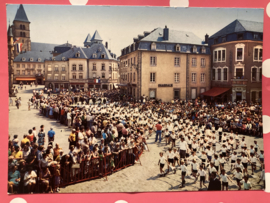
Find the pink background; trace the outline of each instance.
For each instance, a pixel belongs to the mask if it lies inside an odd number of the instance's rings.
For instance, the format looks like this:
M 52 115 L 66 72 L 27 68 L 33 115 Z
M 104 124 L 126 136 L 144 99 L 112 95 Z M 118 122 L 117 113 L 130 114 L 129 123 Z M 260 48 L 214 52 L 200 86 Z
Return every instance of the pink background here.
M 7 196 L 7 166 L 8 158 L 7 154 L 8 148 L 8 142 L 7 138 L 8 132 L 8 80 L 7 45 L 6 4 L 55 4 L 70 5 L 69 0 L 0 0 L 0 44 L 2 44 L 2 49 L 0 49 L 0 59 L 1 63 L 0 74 L 0 93 L 2 93 L 0 103 L 1 111 L 0 118 L 2 130 L 1 135 L 5 139 L 1 139 L 0 146 L 1 157 L 0 166 L 1 171 L 0 176 L 0 202 L 7 203 L 16 197 L 20 197 L 24 199 L 29 203 L 40 201 L 45 202 L 62 202 L 64 197 L 65 203 L 84 202 L 113 203 L 119 200 L 124 200 L 129 203 L 146 202 L 168 202 L 172 203 L 181 201 L 196 202 L 218 203 L 235 202 L 270 202 L 270 194 L 263 191 L 243 191 L 239 192 L 235 191 L 221 192 L 185 192 L 133 193 L 111 193 L 71 194 L 59 194 L 17 195 Z M 270 58 L 270 18 L 266 13 L 266 7 L 270 0 L 228 0 L 224 1 L 212 0 L 189 0 L 189 7 L 228 7 L 251 8 L 264 8 L 264 31 L 263 54 L 263 61 Z M 87 5 L 115 5 L 158 6 L 170 6 L 170 0 L 88 0 Z M 270 116 L 270 78 L 263 77 L 263 115 Z M 264 137 L 265 158 L 266 172 L 270 172 L 270 160 L 266 159 L 270 156 L 270 148 L 265 147 L 270 143 L 270 137 L 268 132 Z M 264 69 L 269 67 L 263 67 Z

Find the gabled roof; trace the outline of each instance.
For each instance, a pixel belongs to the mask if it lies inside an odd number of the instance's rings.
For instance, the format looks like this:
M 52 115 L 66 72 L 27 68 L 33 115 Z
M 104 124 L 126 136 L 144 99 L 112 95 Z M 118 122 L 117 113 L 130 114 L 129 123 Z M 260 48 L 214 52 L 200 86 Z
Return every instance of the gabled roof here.
M 214 37 L 224 36 L 228 34 L 234 33 L 247 31 L 254 32 L 263 32 L 263 23 L 261 22 L 257 22 L 253 21 L 241 20 L 237 19 L 231 23 L 220 30 L 211 36 L 210 38 L 216 38 Z
M 91 38 L 90 34 L 88 34 L 84 42 L 85 43 L 89 42 L 90 43 L 91 42 Z
M 65 52 L 61 54 L 56 56 L 55 59 L 57 61 L 61 61 L 63 56 L 64 58 L 65 56 L 66 60 L 70 58 L 76 58 L 87 59 L 87 57 L 82 48 L 80 47 L 74 47 Z M 79 51 L 80 55 L 79 57 L 76 57 L 76 53 L 78 53 Z
M 99 34 L 97 30 L 96 30 L 91 40 L 92 41 L 103 41 Z
M 29 22 L 30 24 L 30 21 L 28 19 L 25 11 L 22 4 L 21 4 L 17 11 L 14 21 L 15 21 Z
M 176 43 L 190 44 L 194 44 L 201 45 L 202 43 L 202 39 L 201 39 L 191 32 L 174 30 L 169 29 L 169 38 L 168 40 L 164 40 L 163 37 L 163 28 L 161 28 L 159 27 L 154 30 L 148 35 L 147 36 L 142 38 L 140 41 L 157 42 Z
M 19 55 L 15 57 L 14 62 L 22 62 L 22 58 L 25 58 L 25 62 L 40 62 L 44 62 L 45 59 L 50 59 L 53 55 L 49 52 L 32 51 L 27 51 L 27 52 L 19 54 Z M 34 60 L 32 61 L 30 60 L 31 57 Z M 40 59 L 40 61 L 37 60 Z
M 31 42 L 31 51 L 40 51 L 45 52 L 54 51 L 54 47 L 58 46 L 58 44 L 53 44 L 43 43 L 35 42 Z

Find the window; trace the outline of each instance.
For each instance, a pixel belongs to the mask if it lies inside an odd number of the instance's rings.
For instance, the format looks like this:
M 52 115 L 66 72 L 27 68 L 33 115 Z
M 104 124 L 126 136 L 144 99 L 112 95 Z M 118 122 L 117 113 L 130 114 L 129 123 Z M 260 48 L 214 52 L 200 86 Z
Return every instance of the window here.
M 241 68 L 236 68 L 236 79 L 242 79 L 243 77 L 243 69 Z
M 254 55 L 253 53 L 254 57 L 254 61 L 262 61 L 262 51 L 263 51 L 261 46 L 256 46 L 254 49 Z
M 202 53 L 206 53 L 206 49 L 203 45 L 201 52 L 202 50 Z
M 217 48 L 216 50 L 215 48 L 213 55 L 214 53 L 214 62 L 225 62 L 226 60 L 226 49 L 224 48 Z
M 157 64 L 157 62 L 156 57 L 150 57 L 150 65 L 152 66 L 156 66 Z
M 218 73 L 218 79 L 220 82 L 221 78 L 221 69 L 219 68 L 220 69 L 216 69 L 218 70 L 217 75 Z
M 38 70 L 38 74 L 41 74 L 41 70 Z
M 51 74 L 48 74 L 47 77 L 48 80 L 51 80 Z
M 58 80 L 58 74 L 55 74 L 54 80 Z
M 237 48 L 237 60 L 242 60 L 243 54 L 243 48 Z
M 92 58 L 97 58 L 97 54 L 95 52 L 92 56 Z
M 155 73 L 150 73 L 150 82 L 155 82 L 156 80 L 155 75 L 156 77 Z
M 62 65 L 62 71 L 65 71 L 65 65 Z
M 83 69 L 83 65 L 80 64 L 79 66 L 79 70 L 82 71 Z
M 223 80 L 227 81 L 227 68 L 223 68 Z
M 157 44 L 153 43 L 151 45 L 151 50 L 156 50 L 156 45 Z
M 74 63 L 72 66 L 72 71 L 76 71 L 76 65 Z
M 30 75 L 32 73 L 29 71 L 27 71 L 27 75 Z
M 197 66 L 197 62 L 196 58 L 192 58 L 192 66 L 195 67 Z
M 174 89 L 174 99 L 180 99 L 180 89 Z
M 136 81 L 135 76 L 136 76 L 134 72 L 133 75 L 133 81 L 135 82 Z
M 254 39 L 258 39 L 259 38 L 257 33 L 256 32 L 253 36 Z
M 65 57 L 62 57 L 62 61 L 65 61 Z
M 215 80 L 215 69 L 213 67 L 212 72 L 212 80 Z
M 191 99 L 196 99 L 197 91 L 197 89 L 196 88 L 192 88 L 191 91 Z
M 257 79 L 257 68 L 252 68 L 252 82 L 255 82 Z
M 130 66 L 130 59 L 128 59 L 128 66 Z
M 105 78 L 105 73 L 102 73 L 102 78 Z
M 105 71 L 105 64 L 103 62 L 101 70 L 104 71 Z
M 96 71 L 96 65 L 97 64 L 93 63 L 93 71 Z
M 36 66 L 36 65 L 34 64 L 32 65 L 35 70 Z
M 96 73 L 93 73 L 93 78 L 96 78 Z
M 20 64 L 16 64 L 16 67 L 19 68 L 20 68 Z
M 102 54 L 101 57 L 102 58 L 104 59 L 105 58 L 105 54 Z
M 30 61 L 33 61 L 33 58 L 30 58 Z
M 242 40 L 243 38 L 243 33 L 239 34 L 238 33 L 237 38 L 238 40 Z
M 205 67 L 206 64 L 205 59 L 206 58 L 201 58 L 201 67 Z
M 226 42 L 226 37 L 222 37 L 222 42 Z
M 27 64 L 27 68 L 30 68 L 30 64 Z
M 26 60 L 23 56 L 22 59 L 22 61 L 25 61 Z
M 201 82 L 205 82 L 205 73 L 201 73 Z
M 112 66 L 113 65 L 109 64 L 109 71 L 112 71 Z
M 41 58 L 38 58 L 38 62 L 41 62 Z
M 17 70 L 16 73 L 18 75 L 20 75 L 20 70 Z
M 197 51 L 197 47 L 195 46 L 193 46 L 193 52 L 196 53 Z
M 174 66 L 175 66 L 179 67 L 180 65 L 180 58 L 179 57 L 175 57 L 174 60 Z
M 25 68 L 25 64 L 22 64 L 22 68 Z M 49 66 L 48 65 L 48 67 L 49 67 Z
M 175 73 L 174 75 L 174 79 L 175 83 L 179 83 L 180 79 L 180 73 Z
M 56 71 L 60 70 L 58 69 L 58 65 L 55 65 L 55 71 Z
M 196 73 L 192 73 L 192 82 L 196 82 Z
M 180 51 L 180 45 L 178 43 L 176 46 L 176 51 Z
M 79 74 L 79 79 L 83 79 L 83 74 Z
M 72 77 L 72 79 L 76 79 L 76 74 L 73 74 Z

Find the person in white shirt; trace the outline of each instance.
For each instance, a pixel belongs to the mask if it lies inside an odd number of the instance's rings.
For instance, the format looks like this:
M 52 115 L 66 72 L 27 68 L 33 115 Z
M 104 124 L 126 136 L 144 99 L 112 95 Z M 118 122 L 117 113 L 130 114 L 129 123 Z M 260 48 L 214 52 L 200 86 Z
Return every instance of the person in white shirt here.
M 262 180 L 263 182 L 263 186 L 265 189 L 265 171 L 264 166 L 263 166 L 260 177 L 260 180 L 256 183 L 259 184 Z
M 249 161 L 249 160 L 244 152 L 243 154 L 242 152 L 241 160 L 243 167 L 244 165 L 244 170 L 243 171 L 244 175 L 247 174 L 248 176 L 248 172 L 247 169 L 248 165 L 247 165 Z
M 180 154 L 180 158 L 183 159 L 187 158 L 186 157 L 186 153 L 188 148 L 187 142 L 185 140 L 184 142 L 184 137 L 181 137 L 181 139 L 179 143 Z
M 233 153 L 229 158 L 231 158 L 231 171 L 236 162 L 237 157 L 237 153 L 235 150 Z
M 34 194 L 33 193 L 36 183 L 36 179 L 37 175 L 34 170 L 33 171 L 31 166 L 28 166 L 27 169 L 27 171 L 24 176 L 24 186 L 27 186 L 28 190 L 29 195 L 30 194 Z
M 214 162 L 211 162 L 209 167 L 208 168 L 208 175 L 209 173 L 208 177 L 208 181 L 210 181 L 211 174 L 214 172 L 216 172 L 218 175 L 218 173 L 215 167 L 214 166 Z
M 193 159 L 192 164 L 191 162 L 192 171 L 191 175 L 195 178 L 195 183 L 196 181 L 196 177 L 198 170 L 198 163 L 196 163 L 196 159 Z
M 169 173 L 170 168 L 170 164 L 173 166 L 171 166 L 174 171 L 174 173 L 176 173 L 176 169 L 173 167 L 174 159 L 174 151 L 173 153 L 171 148 L 169 148 L 167 153 L 168 165 L 168 169 L 167 173 Z
M 163 156 L 163 152 L 161 152 L 159 153 L 160 157 L 158 163 L 158 164 L 160 167 L 160 173 L 163 174 L 164 172 L 163 168 L 164 168 L 166 162 L 166 158 Z
M 241 185 L 242 183 L 244 187 L 244 190 L 251 190 L 252 186 L 251 182 L 247 180 L 250 178 L 248 176 L 244 176 L 242 181 L 240 181 Z
M 176 137 L 174 129 L 171 134 L 172 144 L 171 148 L 172 146 L 172 148 L 175 147 L 175 143 Z
M 252 172 L 252 176 L 254 173 L 253 173 L 256 169 L 256 163 L 257 159 L 254 155 L 253 153 L 249 154 L 251 155 L 250 158 L 249 162 L 251 163 Z
M 223 191 L 226 187 L 226 190 L 228 190 L 228 181 L 231 181 L 232 183 L 232 181 L 227 174 L 226 174 L 224 169 L 222 170 L 221 171 L 221 175 L 220 176 L 222 183 L 222 189 Z
M 238 190 L 241 190 L 241 185 L 240 181 L 242 180 L 243 176 L 241 172 L 241 169 L 240 168 L 236 168 L 236 171 L 233 175 L 233 177 L 235 177 L 237 182 L 238 188 Z
M 182 179 L 182 184 L 178 187 L 181 188 L 185 187 L 185 177 L 187 170 L 187 169 L 184 163 L 184 160 L 181 160 L 181 164 L 180 169 L 182 171 L 181 175 Z
M 200 165 L 200 169 L 198 171 L 196 179 L 196 181 L 199 175 L 200 177 L 200 190 L 202 188 L 202 184 L 207 188 L 206 184 L 205 186 L 206 173 L 204 169 L 203 170 L 203 165 Z

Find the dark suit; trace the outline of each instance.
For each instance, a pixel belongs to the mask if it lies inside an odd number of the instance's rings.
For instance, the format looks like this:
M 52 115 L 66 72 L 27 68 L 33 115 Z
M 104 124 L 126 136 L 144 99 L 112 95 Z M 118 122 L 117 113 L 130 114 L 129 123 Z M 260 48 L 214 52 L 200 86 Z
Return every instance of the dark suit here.
M 209 185 L 208 188 L 209 191 L 220 191 L 221 189 L 221 183 L 219 179 L 215 178 L 216 179 L 210 179 Z

